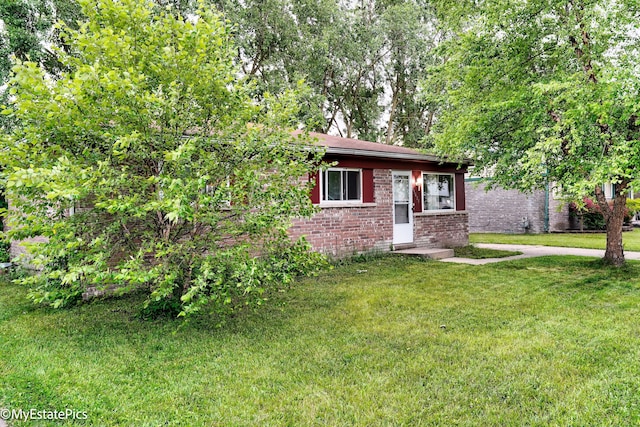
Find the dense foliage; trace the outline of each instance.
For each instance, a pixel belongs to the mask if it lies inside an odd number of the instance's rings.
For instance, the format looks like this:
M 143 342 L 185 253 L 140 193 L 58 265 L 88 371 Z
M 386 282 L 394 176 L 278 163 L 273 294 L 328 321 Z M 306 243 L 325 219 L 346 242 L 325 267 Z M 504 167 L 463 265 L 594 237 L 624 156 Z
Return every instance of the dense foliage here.
M 640 199 L 627 199 L 626 206 L 629 213 L 632 217 L 637 215 L 640 211 Z
M 436 24 L 437 20 L 429 0 L 369 0 L 354 2 L 334 0 L 209 0 L 233 22 L 237 23 L 235 34 L 238 46 L 238 57 L 243 64 L 243 72 L 255 82 L 257 95 L 267 91 L 279 91 L 290 86 L 303 76 L 312 89 L 305 101 L 305 114 L 316 121 L 315 130 L 368 140 L 417 146 L 432 127 L 439 99 L 419 91 L 419 82 L 426 77 L 425 70 L 443 61 L 435 49 L 444 36 Z
M 436 89 L 421 90 L 420 82 L 428 79 L 428 70 L 446 59 L 436 48 L 445 37 L 431 2 L 427 0 L 370 0 L 354 2 L 330 0 L 251 0 L 240 2 L 233 0 L 154 0 L 155 4 L 188 16 L 202 4 L 217 8 L 234 24 L 233 33 L 242 74 L 250 78 L 254 84 L 253 94 L 259 98 L 266 92 L 275 93 L 294 88 L 300 78 L 304 78 L 311 90 L 299 101 L 305 105 L 299 112 L 301 119 L 313 121 L 313 130 L 369 140 L 418 146 L 433 127 L 440 105 L 440 83 L 435 78 Z M 0 80 L 4 81 L 11 66 L 10 55 L 40 63 L 49 71 L 56 74 L 61 66 L 51 45 L 62 45 L 52 24 L 58 18 L 73 27 L 81 15 L 76 0 L 56 0 L 52 1 L 0 0 L 0 16 L 6 31 L 0 31 L 0 50 L 6 55 L 0 55 Z
M 588 198 L 584 198 L 581 204 L 573 202 L 569 204 L 569 215 L 571 220 L 574 221 L 579 228 L 585 230 L 606 230 L 606 221 L 600 206 L 592 200 Z M 624 214 L 624 224 L 629 226 L 632 216 L 636 213 L 628 208 L 635 204 L 633 199 L 628 199 Z M 613 208 L 613 202 L 609 200 L 608 204 L 611 210 Z
M 10 246 L 11 248 L 10 241 L 3 236 L 0 240 L 0 262 L 10 262 Z M 4 191 L 0 191 L 0 226 L 4 226 L 4 214 L 3 214 L 6 210 L 8 206 L 6 199 L 4 196 Z
M 223 313 L 239 303 L 262 303 L 267 289 L 287 285 L 297 273 L 313 271 L 320 259 L 302 242 L 290 242 L 285 232 L 291 218 L 312 215 L 308 184 L 300 178 L 317 167 L 321 152 L 311 149 L 305 136 L 295 137 L 287 130 L 296 123 L 298 99 L 305 89 L 300 85 L 277 96 L 264 93 L 259 103 L 251 98 L 252 85 L 240 78 L 228 23 L 209 8 L 202 7 L 187 17 L 149 2 L 130 0 L 81 1 L 86 20 L 77 31 L 63 25 L 59 27 L 71 53 L 57 52 L 65 70 L 54 80 L 35 62 L 20 62 L 9 87 L 14 99 L 4 113 L 16 119 L 20 126 L 2 137 L 2 162 L 6 164 L 7 194 L 13 204 L 10 237 L 15 240 L 40 235 L 49 241 L 31 246 L 32 263 L 43 269 L 42 274 L 22 280 L 33 288 L 29 296 L 36 302 L 62 306 L 78 299 L 89 287 L 115 287 L 118 294 L 140 288 L 148 290 L 147 307 L 172 308 L 187 316 L 208 304 Z
M 597 202 L 604 216 L 608 233 L 606 259 L 617 266 L 623 264 L 622 233 L 626 194 L 633 183 L 638 184 L 640 160 L 640 122 L 638 113 L 640 93 L 637 75 L 640 65 L 637 7 L 634 1 L 588 1 L 580 0 L 509 2 L 491 0 L 484 2 L 458 2 L 454 8 L 444 1 L 440 9 L 447 22 L 459 34 L 447 45 L 448 61 L 438 72 L 446 82 L 446 111 L 439 120 L 440 128 L 434 141 L 442 153 L 473 158 L 477 168 L 494 176 L 493 182 L 504 187 L 526 190 L 554 183 L 558 192 L 576 201 L 590 195 Z M 615 201 L 611 209 L 606 201 L 601 185 L 606 181 L 616 184 Z
M 71 27 L 75 27 L 77 21 L 81 16 L 79 4 L 74 0 L 30 1 L 19 0 L 0 0 L 0 85 L 4 85 L 8 80 L 11 71 L 13 57 L 23 61 L 29 60 L 39 64 L 52 74 L 58 74 L 62 65 L 57 59 L 57 56 L 51 46 L 61 44 L 59 33 L 54 27 L 54 23 L 58 20 L 62 20 L 68 23 Z M 0 103 L 6 102 L 8 93 L 4 89 L 0 89 Z M 0 126 L 6 125 L 7 121 L 5 117 L 0 117 Z

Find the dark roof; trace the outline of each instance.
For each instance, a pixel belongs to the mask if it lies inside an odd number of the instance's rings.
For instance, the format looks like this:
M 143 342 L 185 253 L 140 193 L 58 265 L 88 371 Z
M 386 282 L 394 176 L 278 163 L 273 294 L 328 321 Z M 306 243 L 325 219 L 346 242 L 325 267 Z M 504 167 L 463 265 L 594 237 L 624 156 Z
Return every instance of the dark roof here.
M 412 160 L 417 160 L 439 162 L 447 162 L 446 158 L 424 153 L 414 149 L 398 146 L 359 140 L 312 132 L 308 135 L 318 140 L 318 144 L 327 147 L 327 154 L 336 154 L 393 159 Z M 463 160 L 461 164 L 472 164 L 467 160 Z M 448 163 L 453 163 L 449 159 Z

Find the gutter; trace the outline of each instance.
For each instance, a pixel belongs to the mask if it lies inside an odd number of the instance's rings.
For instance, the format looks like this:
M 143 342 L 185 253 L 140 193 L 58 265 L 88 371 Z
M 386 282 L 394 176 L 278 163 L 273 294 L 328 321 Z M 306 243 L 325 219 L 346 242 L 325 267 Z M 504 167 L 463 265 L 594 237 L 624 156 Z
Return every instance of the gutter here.
M 548 181 L 548 179 L 545 186 L 544 207 L 544 231 L 545 233 L 549 233 L 550 229 L 550 211 L 549 213 L 550 205 L 549 199 L 550 195 L 550 185 Z
M 433 155 L 405 153 L 400 153 L 380 151 L 332 147 L 326 147 L 326 154 L 342 155 L 361 156 L 401 160 L 417 160 L 430 161 L 440 163 L 456 163 L 445 158 L 439 157 Z M 464 159 L 457 163 L 464 165 L 470 165 L 473 163 L 468 159 Z

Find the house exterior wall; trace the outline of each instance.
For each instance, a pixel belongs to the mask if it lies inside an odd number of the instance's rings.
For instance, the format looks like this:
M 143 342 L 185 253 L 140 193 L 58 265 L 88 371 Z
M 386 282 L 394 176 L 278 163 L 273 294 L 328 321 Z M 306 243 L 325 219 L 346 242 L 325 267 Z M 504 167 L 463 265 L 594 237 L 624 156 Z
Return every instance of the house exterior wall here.
M 414 232 L 415 242 L 417 246 L 430 248 L 441 247 L 459 247 L 469 245 L 469 240 L 468 236 L 469 230 L 468 226 L 469 216 L 467 211 L 457 211 L 454 213 L 419 213 L 414 215 Z
M 500 188 L 495 188 L 487 192 L 484 184 L 473 180 L 466 180 L 465 185 L 467 208 L 469 215 L 469 232 L 522 233 L 545 233 L 545 198 L 548 197 L 549 231 L 553 232 L 566 231 L 569 227 L 568 205 L 562 201 L 554 199 L 552 192 L 547 193 L 543 190 L 537 190 L 528 195 L 517 190 L 507 190 Z
M 569 204 L 562 200 L 554 198 L 551 193 L 549 200 L 549 226 L 550 224 L 549 232 L 562 232 L 570 229 L 569 214 Z
M 372 169 L 373 179 L 373 202 L 327 206 L 320 206 L 319 212 L 309 219 L 295 219 L 289 230 L 289 234 L 294 240 L 304 235 L 314 250 L 335 257 L 342 257 L 364 252 L 377 251 L 385 252 L 392 250 L 393 226 L 392 169 L 378 169 Z M 421 212 L 421 205 L 415 205 L 413 214 L 414 244 L 421 247 L 451 247 L 468 245 L 468 229 L 469 213 L 463 210 L 439 212 Z M 22 243 L 13 241 L 11 247 L 12 258 L 27 252 Z M 457 207 L 464 209 L 464 192 L 457 191 Z M 45 237 L 37 237 L 29 241 L 46 241 Z M 419 176 L 421 171 L 414 171 L 414 176 Z M 421 195 L 417 194 L 415 199 L 420 201 Z M 461 173 L 456 182 L 463 180 Z
M 9 248 L 10 258 L 13 260 L 24 255 L 27 256 L 27 248 L 24 246 L 33 243 L 42 243 L 47 241 L 47 238 L 42 236 L 38 236 L 20 241 L 11 241 L 10 244 L 10 250 Z M 8 200 L 8 205 L 9 215 L 15 215 L 16 209 L 14 205 Z M 3 226 L 4 231 L 6 232 L 10 230 L 10 226 L 5 223 L 9 222 L 5 219 Z
M 392 183 L 390 170 L 373 169 L 374 189 L 374 202 L 357 205 L 349 205 L 321 206 L 319 212 L 309 219 L 295 219 L 289 230 L 290 237 L 296 239 L 304 235 L 314 250 L 333 256 L 338 257 L 369 251 L 388 251 L 391 246 L 393 236 L 392 209 Z
M 304 235 L 314 250 L 336 257 L 341 257 L 369 251 L 392 251 L 393 227 L 392 169 L 375 168 L 373 172 L 374 202 L 357 205 L 320 206 L 320 211 L 311 218 L 295 220 L 288 232 L 294 240 Z M 450 212 L 422 212 L 414 213 L 414 244 L 421 247 L 446 247 L 463 246 L 468 244 L 468 215 L 466 211 L 454 211 Z
M 404 148 L 351 140 L 347 145 L 337 147 L 333 153 L 325 154 L 323 161 L 347 173 L 349 169 L 360 170 L 361 186 L 359 196 L 351 197 L 357 193 L 351 189 L 348 197 L 343 197 L 347 190 L 341 190 L 339 196 L 321 193 L 322 181 L 319 173 L 300 178 L 299 183 L 315 182 L 310 195 L 312 202 L 320 208 L 312 218 L 293 220 L 288 233 L 293 240 L 305 235 L 314 250 L 335 257 L 340 257 L 371 251 L 389 251 L 394 249 L 394 221 L 393 172 L 402 172 L 409 177 L 411 188 L 408 205 L 412 205 L 413 233 L 413 242 L 404 244 L 428 248 L 464 246 L 468 244 L 469 218 L 466 206 L 464 177 L 467 167 L 456 163 L 444 163 L 438 159 Z M 423 174 L 449 175 L 454 177 L 454 188 L 449 187 L 450 180 L 446 179 L 447 186 L 433 190 L 433 181 Z M 411 228 L 401 224 L 396 227 L 396 242 L 409 241 Z M 423 211 L 423 191 L 429 192 L 428 201 L 441 196 L 440 205 L 430 203 L 428 207 L 432 209 Z M 14 241 L 11 254 L 15 256 L 25 250 Z M 397 212 L 407 214 L 406 201 L 402 201 L 395 206 L 403 209 Z M 341 178 L 340 184 L 351 186 L 355 181 Z M 423 179 L 430 183 L 425 190 Z M 352 150 L 351 143 L 357 145 Z M 324 179 L 329 180 L 327 172 Z M 323 197 L 331 200 L 321 201 Z
M 10 248 L 10 256 L 12 260 L 15 258 L 25 255 L 27 255 L 27 250 L 25 246 L 31 243 L 43 243 L 48 241 L 46 237 L 39 236 L 21 241 L 12 241 Z M 28 255 L 26 259 L 29 259 Z

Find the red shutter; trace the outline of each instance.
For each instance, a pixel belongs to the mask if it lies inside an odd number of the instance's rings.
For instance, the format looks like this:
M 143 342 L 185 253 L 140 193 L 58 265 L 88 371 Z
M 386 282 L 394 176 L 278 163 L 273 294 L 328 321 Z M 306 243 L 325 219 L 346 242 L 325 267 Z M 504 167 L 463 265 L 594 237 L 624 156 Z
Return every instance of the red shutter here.
M 412 170 L 412 182 L 413 204 L 413 210 L 416 214 L 422 212 L 422 172 L 418 170 Z
M 313 204 L 319 204 L 320 202 L 320 185 L 319 172 L 315 172 L 309 175 L 309 182 L 315 182 L 315 184 L 312 188 L 310 196 Z
M 466 210 L 465 196 L 465 192 L 464 173 L 455 173 L 455 192 L 456 202 L 455 200 L 456 207 L 456 211 L 462 211 Z
M 374 188 L 373 169 L 362 169 L 362 178 L 363 188 L 362 197 L 363 203 L 373 203 L 375 200 L 374 192 Z

